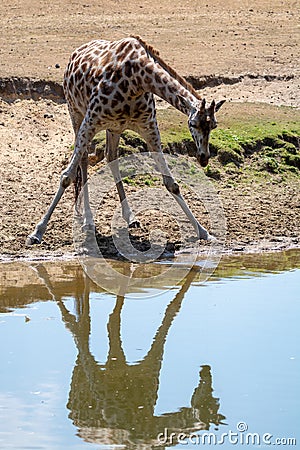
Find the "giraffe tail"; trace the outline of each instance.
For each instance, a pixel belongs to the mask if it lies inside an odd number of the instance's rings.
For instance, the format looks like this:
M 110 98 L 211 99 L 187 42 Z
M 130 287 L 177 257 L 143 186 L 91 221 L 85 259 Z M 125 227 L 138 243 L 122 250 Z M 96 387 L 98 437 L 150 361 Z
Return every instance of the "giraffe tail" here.
M 74 187 L 74 201 L 76 205 L 82 186 L 82 175 L 81 168 L 82 167 L 78 166 L 76 174 L 76 176 L 73 183 Z

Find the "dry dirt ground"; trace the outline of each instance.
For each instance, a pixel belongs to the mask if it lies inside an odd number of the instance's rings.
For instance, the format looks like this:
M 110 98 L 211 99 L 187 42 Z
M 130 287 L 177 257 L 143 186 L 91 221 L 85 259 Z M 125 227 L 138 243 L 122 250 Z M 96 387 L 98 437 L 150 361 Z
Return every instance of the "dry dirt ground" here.
M 207 97 L 225 98 L 235 102 L 255 101 L 299 107 L 300 66 L 299 37 L 299 2 L 291 0 L 250 0 L 243 2 L 232 0 L 151 1 L 89 0 L 85 2 L 67 1 L 8 0 L 1 5 L 0 25 L 2 30 L 1 37 L 0 82 L 15 77 L 27 77 L 61 82 L 65 65 L 72 50 L 82 43 L 95 38 L 119 38 L 129 34 L 138 34 L 160 50 L 162 56 L 183 75 L 215 81 L 204 91 Z M 24 241 L 49 204 L 58 184 L 60 172 L 67 163 L 73 138 L 71 126 L 65 105 L 48 100 L 17 99 L 8 101 L 2 89 L 3 98 L 0 102 L 0 137 L 1 141 L 0 188 L 1 195 L 0 214 L 0 253 L 7 256 L 72 253 L 72 191 L 68 191 L 51 219 L 43 244 L 34 250 L 24 249 Z M 228 232 L 226 250 L 250 250 L 280 248 L 299 245 L 299 199 L 298 184 L 282 185 L 279 177 L 268 184 L 258 183 L 233 189 L 225 183 L 219 187 L 227 221 Z

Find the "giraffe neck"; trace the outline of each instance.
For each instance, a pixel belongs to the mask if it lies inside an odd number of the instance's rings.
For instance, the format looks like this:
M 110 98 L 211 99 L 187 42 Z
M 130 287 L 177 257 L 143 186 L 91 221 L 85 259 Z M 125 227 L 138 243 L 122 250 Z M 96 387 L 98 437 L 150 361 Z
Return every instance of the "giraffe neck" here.
M 174 107 L 185 115 L 189 116 L 191 112 L 199 102 L 199 99 L 175 78 L 164 69 L 159 66 L 160 65 L 155 64 L 150 82 L 149 77 L 145 77 L 146 90 L 150 90 L 154 94 L 166 101 Z
M 144 89 L 153 93 L 162 98 L 184 114 L 189 116 L 191 112 L 197 107 L 202 99 L 191 85 L 181 76 L 167 63 L 161 58 L 158 51 L 148 44 L 139 36 L 132 36 L 139 49 L 139 64 L 141 69 L 144 69 L 141 74 L 143 79 Z

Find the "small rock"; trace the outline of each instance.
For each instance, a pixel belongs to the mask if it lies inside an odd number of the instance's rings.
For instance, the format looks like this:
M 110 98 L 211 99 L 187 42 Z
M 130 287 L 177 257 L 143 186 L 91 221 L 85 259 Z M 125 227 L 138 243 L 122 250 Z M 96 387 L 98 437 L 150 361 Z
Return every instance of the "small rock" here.
M 55 65 L 56 70 L 57 69 L 61 67 L 60 66 L 57 62 Z

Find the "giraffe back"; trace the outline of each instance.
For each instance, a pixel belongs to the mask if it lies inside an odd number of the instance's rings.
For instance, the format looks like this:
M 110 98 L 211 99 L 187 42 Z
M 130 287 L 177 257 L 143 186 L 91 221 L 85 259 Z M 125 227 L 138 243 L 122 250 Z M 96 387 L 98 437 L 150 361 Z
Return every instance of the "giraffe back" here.
M 64 75 L 64 91 L 67 102 L 76 110 L 80 111 L 84 115 L 91 102 L 96 95 L 102 105 L 107 105 L 110 98 L 114 97 L 116 102 L 120 103 L 126 99 L 142 94 L 141 64 L 147 59 L 147 52 L 139 42 L 134 38 L 127 38 L 119 41 L 113 41 L 95 40 L 83 45 L 74 51 L 71 56 Z

